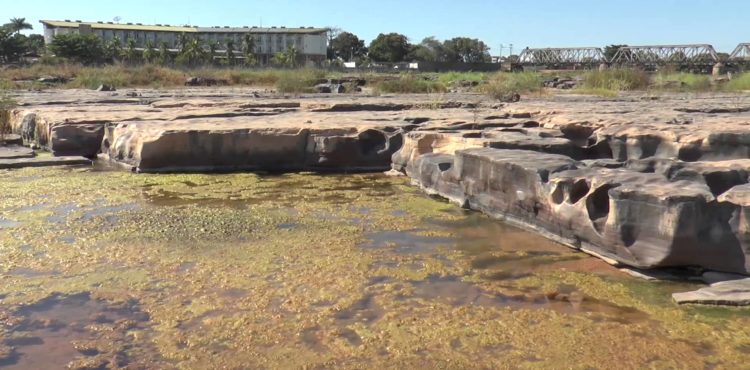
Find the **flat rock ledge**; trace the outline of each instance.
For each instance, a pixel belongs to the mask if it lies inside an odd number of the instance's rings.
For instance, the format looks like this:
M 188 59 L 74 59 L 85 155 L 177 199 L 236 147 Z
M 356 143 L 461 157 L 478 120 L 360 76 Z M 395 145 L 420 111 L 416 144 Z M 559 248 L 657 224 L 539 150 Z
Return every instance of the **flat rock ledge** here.
M 671 297 L 679 304 L 701 304 L 722 305 L 745 306 L 750 305 L 750 277 L 745 279 L 725 281 L 712 284 L 707 287 L 699 289 L 695 291 L 680 293 L 674 293 Z
M 426 192 L 528 229 L 643 276 L 661 276 L 654 271 L 672 268 L 750 276 L 750 134 L 747 130 L 750 110 L 732 108 L 733 97 L 710 94 L 703 97 L 676 95 L 650 99 L 627 97 L 611 100 L 574 96 L 530 97 L 518 103 L 477 102 L 475 95 L 450 95 L 439 105 L 426 96 L 404 95 L 385 97 L 280 97 L 240 91 L 207 90 L 158 92 L 141 91 L 132 99 L 79 91 L 62 91 L 18 96 L 23 105 L 12 113 L 12 129 L 24 142 L 48 149 L 56 156 L 104 157 L 138 172 L 201 172 L 242 170 L 344 172 L 391 170 L 406 175 Z M 0 166 L 42 164 L 47 159 L 21 158 L 0 161 Z
M 12 169 L 28 167 L 45 167 L 54 166 L 77 165 L 92 165 L 92 160 L 84 157 L 70 156 L 68 157 L 42 157 L 26 158 L 4 159 L 0 159 L 0 169 Z

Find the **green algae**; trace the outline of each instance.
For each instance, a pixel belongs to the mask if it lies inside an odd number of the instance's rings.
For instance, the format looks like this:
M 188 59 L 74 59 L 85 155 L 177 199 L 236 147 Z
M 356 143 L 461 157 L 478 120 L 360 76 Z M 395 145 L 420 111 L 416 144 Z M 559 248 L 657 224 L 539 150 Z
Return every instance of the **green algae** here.
M 750 353 L 736 349 L 749 344 L 746 310 L 676 306 L 668 297 L 671 292 L 694 288 L 690 284 L 642 282 L 608 268 L 584 269 L 578 266 L 591 258 L 520 231 L 496 226 L 496 222 L 420 194 L 406 179 L 371 175 L 312 175 L 200 174 L 138 175 L 122 172 L 96 172 L 78 168 L 4 170 L 0 177 L 0 218 L 18 222 L 14 227 L 0 229 L 2 321 L 13 321 L 16 308 L 36 303 L 54 295 L 88 294 L 111 303 L 133 300 L 149 315 L 149 326 L 126 331 L 138 344 L 122 351 L 151 352 L 151 357 L 176 368 L 411 367 L 470 368 L 669 368 L 740 367 L 750 359 Z M 406 234 L 432 244 L 415 250 L 413 240 L 391 237 Z M 372 247 L 372 237 L 384 231 L 389 239 Z M 444 286 L 417 285 L 431 280 L 451 282 Z M 77 363 L 100 361 L 96 356 L 83 357 Z M 575 293 L 559 294 L 562 285 Z M 14 334 L 5 330 L 0 337 L 8 339 Z

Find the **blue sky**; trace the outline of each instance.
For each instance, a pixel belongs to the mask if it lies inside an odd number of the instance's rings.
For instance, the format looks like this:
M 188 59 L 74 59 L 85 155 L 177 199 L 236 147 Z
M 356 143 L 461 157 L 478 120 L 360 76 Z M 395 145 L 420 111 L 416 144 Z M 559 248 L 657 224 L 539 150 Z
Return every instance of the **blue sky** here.
M 401 32 L 417 43 L 427 35 L 443 39 L 459 36 L 479 37 L 491 47 L 494 56 L 501 45 L 514 44 L 515 51 L 525 47 L 602 46 L 613 43 L 634 45 L 651 44 L 712 43 L 718 51 L 730 52 L 739 42 L 750 42 L 750 0 L 744 0 L 530 0 L 372 0 L 368 1 L 310 0 L 185 0 L 177 1 L 155 0 L 120 0 L 116 1 L 92 0 L 0 0 L 0 7 L 6 17 L 25 17 L 34 24 L 36 33 L 42 31 L 38 19 L 66 19 L 90 21 L 110 21 L 118 15 L 125 22 L 188 24 L 205 26 L 224 25 L 234 26 L 253 25 L 276 26 L 335 26 L 354 33 L 368 42 L 382 32 Z

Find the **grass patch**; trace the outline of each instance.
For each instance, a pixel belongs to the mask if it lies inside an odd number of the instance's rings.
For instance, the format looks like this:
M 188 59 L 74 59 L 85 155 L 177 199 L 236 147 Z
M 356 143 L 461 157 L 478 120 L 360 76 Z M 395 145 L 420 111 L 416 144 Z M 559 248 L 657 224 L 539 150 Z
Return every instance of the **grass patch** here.
M 725 89 L 728 91 L 750 91 L 750 72 L 746 72 L 738 75 L 733 76 L 731 80 L 726 84 Z
M 375 86 L 375 90 L 382 93 L 418 93 L 416 94 L 442 93 L 447 91 L 446 87 L 442 82 L 429 80 L 411 74 L 401 76 L 397 79 L 389 80 L 378 82 Z
M 475 82 L 480 83 L 488 79 L 488 74 L 483 72 L 445 72 L 443 73 L 438 73 L 436 79 L 441 83 L 446 86 L 450 86 L 458 82 L 464 81 Z
M 325 77 L 325 72 L 313 69 L 303 69 L 299 70 L 283 70 L 277 71 L 278 75 L 276 83 L 275 83 L 277 91 L 281 93 L 303 93 L 312 92 L 317 81 Z
M 709 91 L 712 87 L 711 79 L 709 75 L 704 75 L 685 73 L 660 73 L 654 76 L 653 81 L 656 87 L 669 90 L 670 89 L 697 91 Z
M 649 85 L 650 81 L 646 72 L 634 69 L 608 69 L 604 70 L 590 71 L 583 75 L 583 81 L 582 88 L 602 92 L 609 90 L 614 92 L 646 89 Z
M 480 91 L 496 99 L 502 99 L 511 94 L 516 94 L 529 93 L 541 91 L 543 82 L 540 74 L 536 72 L 530 72 L 511 73 L 501 72 L 491 75 L 487 84 L 481 86 Z

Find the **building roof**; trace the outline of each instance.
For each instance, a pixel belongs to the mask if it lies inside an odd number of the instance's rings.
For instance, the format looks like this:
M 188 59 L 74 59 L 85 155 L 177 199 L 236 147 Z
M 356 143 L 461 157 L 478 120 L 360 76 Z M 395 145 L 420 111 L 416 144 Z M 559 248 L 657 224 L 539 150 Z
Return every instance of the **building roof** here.
M 193 33 L 200 32 L 233 33 L 286 33 L 309 34 L 318 34 L 328 31 L 324 28 L 303 27 L 297 28 L 273 27 L 208 27 L 186 26 L 156 25 L 129 24 L 106 22 L 91 22 L 71 21 L 41 20 L 40 23 L 52 27 L 66 27 L 77 28 L 81 25 L 90 25 L 92 29 L 124 30 L 137 31 L 145 31 L 180 32 Z

